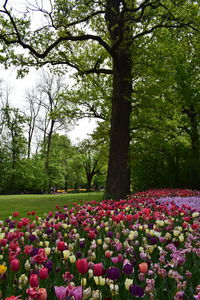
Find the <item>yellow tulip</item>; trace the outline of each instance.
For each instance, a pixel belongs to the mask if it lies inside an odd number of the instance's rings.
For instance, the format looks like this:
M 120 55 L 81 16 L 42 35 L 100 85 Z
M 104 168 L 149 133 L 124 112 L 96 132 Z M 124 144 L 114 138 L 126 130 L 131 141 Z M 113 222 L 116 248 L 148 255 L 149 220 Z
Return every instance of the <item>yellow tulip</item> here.
M 0 265 L 0 274 L 2 275 L 6 272 L 7 268 L 5 265 Z

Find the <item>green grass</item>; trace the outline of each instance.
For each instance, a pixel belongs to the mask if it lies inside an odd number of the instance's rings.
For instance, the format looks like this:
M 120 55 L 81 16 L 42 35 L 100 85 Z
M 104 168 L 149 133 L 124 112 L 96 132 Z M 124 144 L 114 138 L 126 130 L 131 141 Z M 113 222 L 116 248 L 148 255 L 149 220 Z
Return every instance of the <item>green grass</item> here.
M 91 193 L 83 193 L 69 194 L 35 195 L 0 195 L 0 220 L 3 220 L 9 216 L 15 211 L 19 212 L 21 217 L 26 217 L 28 211 L 35 211 L 37 216 L 43 217 L 46 212 L 58 210 L 56 208 L 57 204 L 62 207 L 65 205 L 68 205 L 68 207 L 72 207 L 74 203 L 80 203 L 94 200 L 97 201 L 101 201 L 103 198 L 103 192 L 93 192 Z

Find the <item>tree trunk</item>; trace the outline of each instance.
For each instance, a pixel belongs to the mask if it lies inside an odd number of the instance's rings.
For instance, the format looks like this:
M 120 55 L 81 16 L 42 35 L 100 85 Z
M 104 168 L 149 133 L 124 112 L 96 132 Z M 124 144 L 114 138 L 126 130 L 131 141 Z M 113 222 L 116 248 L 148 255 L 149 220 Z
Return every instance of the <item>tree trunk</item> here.
M 49 160 L 51 145 L 52 138 L 54 126 L 55 124 L 55 120 L 52 119 L 51 122 L 51 126 L 48 134 L 47 145 L 46 159 L 45 164 L 46 173 L 48 178 L 48 189 L 52 188 L 51 187 L 50 180 L 49 176 L 50 178 L 49 169 Z
M 129 142 L 130 144 L 129 128 L 131 105 L 132 81 L 132 48 L 133 42 L 132 38 L 133 34 L 133 23 L 128 22 L 129 17 L 122 9 L 122 0 L 106 0 L 106 11 L 105 16 L 106 22 L 110 36 L 111 46 L 111 53 L 113 65 L 113 78 L 112 101 L 111 127 L 110 138 L 110 146 L 108 166 L 106 189 L 106 198 L 112 198 L 116 200 L 126 198 L 130 191 L 129 156 Z
M 132 65 L 131 60 L 131 56 L 125 51 L 120 51 L 119 55 L 113 59 L 113 83 L 112 106 L 111 124 L 110 141 L 110 146 L 108 168 L 107 177 L 106 194 L 106 198 L 112 198 L 116 200 L 122 199 L 126 198 L 130 191 L 129 157 L 129 144 L 130 140 L 129 131 L 129 127 L 131 107 L 131 102 L 132 82 L 131 69 Z
M 92 180 L 94 175 L 92 173 L 88 173 L 90 174 L 87 174 L 87 191 L 90 191 L 91 190 Z

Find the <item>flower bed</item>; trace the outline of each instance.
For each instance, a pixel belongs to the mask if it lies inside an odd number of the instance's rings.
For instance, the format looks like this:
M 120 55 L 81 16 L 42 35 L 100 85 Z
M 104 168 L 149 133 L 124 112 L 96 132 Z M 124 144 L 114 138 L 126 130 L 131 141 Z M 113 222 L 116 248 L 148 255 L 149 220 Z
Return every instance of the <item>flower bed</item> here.
M 0 246 L 1 250 L 0 261 L 0 281 L 1 299 L 36 299 L 40 300 L 51 299 L 65 300 L 70 299 L 80 300 L 85 299 L 166 299 L 200 299 L 200 286 L 198 285 L 200 264 L 199 219 L 198 209 L 189 206 L 185 199 L 199 195 L 197 191 L 164 189 L 137 193 L 131 196 L 126 200 L 115 202 L 111 200 L 98 203 L 92 202 L 81 205 L 75 204 L 73 208 L 69 209 L 65 207 L 54 212 L 49 212 L 45 218 L 22 218 L 15 212 L 12 217 L 0 223 Z M 179 202 L 171 201 L 172 197 L 179 197 Z M 178 205 L 182 202 L 180 197 L 184 197 L 184 205 Z M 161 199 L 168 197 L 166 201 Z

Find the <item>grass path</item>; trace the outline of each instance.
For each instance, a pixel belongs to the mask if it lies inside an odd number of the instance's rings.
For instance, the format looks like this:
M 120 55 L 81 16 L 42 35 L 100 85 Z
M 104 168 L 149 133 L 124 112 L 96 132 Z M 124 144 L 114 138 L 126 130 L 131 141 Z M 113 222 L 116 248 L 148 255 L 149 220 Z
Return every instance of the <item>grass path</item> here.
M 15 211 L 19 212 L 21 217 L 26 217 L 28 211 L 35 211 L 38 216 L 42 217 L 46 212 L 51 211 L 55 211 L 57 205 L 61 206 L 68 205 L 68 207 L 72 207 L 74 203 L 80 203 L 94 200 L 97 201 L 101 201 L 103 197 L 103 192 L 95 192 L 91 193 L 63 194 L 41 195 L 0 195 L 0 220 L 3 220 L 9 216 Z

